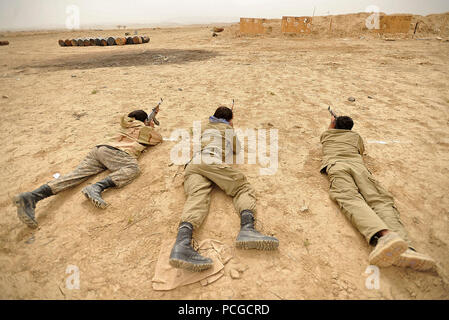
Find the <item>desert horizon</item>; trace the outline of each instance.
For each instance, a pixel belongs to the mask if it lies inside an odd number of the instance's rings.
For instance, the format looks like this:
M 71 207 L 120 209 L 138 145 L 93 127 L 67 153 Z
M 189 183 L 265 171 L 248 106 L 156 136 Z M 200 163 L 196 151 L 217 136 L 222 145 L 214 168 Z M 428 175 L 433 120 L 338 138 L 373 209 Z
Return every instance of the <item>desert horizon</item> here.
M 58 25 L 54 25 L 10 28 L 4 27 L 0 27 L 0 32 L 27 32 L 34 31 L 38 32 L 55 31 L 87 31 L 91 30 L 95 31 L 102 30 L 115 30 L 142 29 L 158 27 L 190 27 L 210 25 L 228 25 L 239 22 L 241 18 L 254 18 L 274 20 L 282 19 L 282 16 L 276 17 L 257 16 L 239 16 L 215 18 L 198 18 L 200 19 L 181 17 L 175 18 L 163 21 L 159 21 L 144 23 L 133 23 L 132 21 L 124 22 L 112 22 L 104 24 L 89 24 L 85 25 L 81 24 L 79 29 L 69 29 L 62 24 Z M 434 12 L 426 14 L 419 14 L 411 12 L 392 12 L 388 13 L 384 12 L 379 12 L 380 15 L 411 15 L 425 17 L 449 13 L 449 11 L 442 12 Z M 336 14 L 304 15 L 302 16 L 321 17 L 329 17 L 353 15 L 366 14 L 366 12 L 359 11 L 361 12 L 353 12 Z M 287 13 L 283 16 L 289 16 Z M 290 16 L 298 16 L 293 14 Z

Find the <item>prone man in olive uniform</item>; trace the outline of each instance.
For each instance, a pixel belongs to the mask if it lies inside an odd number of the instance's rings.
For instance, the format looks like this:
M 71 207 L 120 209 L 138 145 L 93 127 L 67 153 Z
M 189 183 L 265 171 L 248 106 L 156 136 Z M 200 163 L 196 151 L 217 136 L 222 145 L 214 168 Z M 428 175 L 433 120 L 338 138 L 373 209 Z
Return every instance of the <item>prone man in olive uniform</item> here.
M 18 218 L 29 227 L 37 228 L 38 224 L 35 218 L 35 208 L 37 202 L 81 183 L 90 177 L 106 170 L 110 170 L 111 174 L 104 179 L 82 189 L 82 193 L 97 207 L 103 209 L 107 207 L 107 203 L 102 199 L 101 194 L 105 189 L 112 187 L 119 188 L 126 185 L 136 178 L 141 173 L 136 158 L 149 146 L 156 145 L 162 142 L 162 136 L 154 130 L 153 120 L 149 120 L 146 112 L 142 110 L 136 110 L 126 115 L 122 115 L 119 131 L 108 136 L 105 143 L 94 147 L 74 171 L 51 181 L 30 192 L 21 193 L 15 196 L 13 201 L 17 209 Z
M 369 257 L 369 263 L 381 267 L 388 267 L 392 265 L 402 267 L 409 267 L 415 270 L 422 271 L 433 269 L 436 263 L 433 259 L 421 253 L 417 252 L 410 240 L 408 234 L 401 221 L 399 213 L 395 206 L 393 196 L 381 186 L 366 167 L 362 156 L 365 150 L 363 140 L 359 134 L 351 130 L 353 126 L 353 120 L 347 116 L 332 117 L 329 127 L 321 136 L 320 140 L 323 147 L 323 163 L 320 171 L 328 175 L 330 182 L 330 197 L 337 202 L 342 211 L 365 238 L 369 244 L 375 246 Z
M 226 158 L 240 150 L 240 143 L 234 132 L 232 120 L 233 116 L 232 110 L 226 107 L 219 107 L 209 121 L 206 126 L 202 128 L 201 152 L 195 155 L 185 169 L 184 180 L 184 189 L 187 197 L 178 231 L 176 241 L 170 255 L 169 262 L 171 266 L 198 272 L 212 267 L 213 263 L 210 258 L 201 256 L 191 245 L 193 229 L 201 226 L 209 211 L 210 195 L 214 184 L 224 191 L 225 193 L 233 198 L 234 207 L 240 216 L 240 231 L 236 239 L 236 246 L 241 249 L 276 250 L 280 242 L 274 237 L 263 235 L 254 229 L 256 202 L 255 191 L 244 175 L 224 162 Z

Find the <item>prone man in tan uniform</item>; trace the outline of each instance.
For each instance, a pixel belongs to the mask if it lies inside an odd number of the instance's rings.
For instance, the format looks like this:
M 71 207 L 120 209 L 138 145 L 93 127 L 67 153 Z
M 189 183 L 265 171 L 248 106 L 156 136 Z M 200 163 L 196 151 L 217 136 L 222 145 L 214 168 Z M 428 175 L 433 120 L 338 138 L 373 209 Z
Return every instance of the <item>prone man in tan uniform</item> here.
M 330 182 L 330 197 L 338 203 L 342 211 L 365 238 L 368 243 L 375 246 L 369 257 L 369 263 L 382 267 L 394 266 L 409 267 L 421 271 L 432 269 L 435 265 L 435 261 L 426 255 L 416 252 L 400 219 L 399 213 L 394 204 L 394 200 L 391 194 L 383 188 L 366 167 L 363 161 L 364 146 L 363 141 L 359 134 L 351 130 L 353 126 L 353 120 L 346 116 L 340 116 L 336 118 L 332 116 L 329 128 L 322 134 L 320 139 L 323 149 L 323 163 L 320 171 L 328 175 Z
M 108 188 L 113 187 L 119 188 L 129 183 L 139 175 L 140 171 L 136 158 L 149 146 L 158 144 L 162 142 L 162 136 L 154 130 L 153 120 L 148 121 L 148 114 L 142 110 L 136 110 L 121 117 L 120 130 L 116 133 L 108 136 L 105 144 L 95 146 L 81 163 L 70 173 L 47 183 L 32 192 L 25 192 L 15 196 L 14 203 L 17 207 L 17 213 L 20 220 L 31 228 L 37 228 L 38 224 L 35 218 L 35 207 L 37 202 L 81 183 L 90 177 L 108 169 L 112 172 L 104 179 L 82 189 L 82 193 L 97 207 L 106 209 L 107 203 L 101 198 L 101 192 Z
M 173 267 L 196 271 L 206 270 L 212 266 L 212 260 L 199 254 L 191 245 L 193 228 L 199 228 L 209 211 L 210 195 L 214 183 L 233 199 L 234 206 L 241 218 L 241 228 L 236 240 L 236 247 L 244 249 L 275 250 L 279 244 L 278 239 L 260 233 L 254 229 L 254 215 L 256 208 L 256 196 L 253 188 L 242 173 L 234 169 L 228 164 L 223 162 L 234 153 L 240 149 L 240 144 L 234 133 L 232 121 L 233 114 L 231 109 L 224 107 L 219 107 L 213 116 L 209 118 L 209 123 L 202 130 L 201 152 L 195 155 L 185 169 L 184 182 L 184 187 L 187 198 L 182 215 L 175 244 L 170 255 L 169 262 Z

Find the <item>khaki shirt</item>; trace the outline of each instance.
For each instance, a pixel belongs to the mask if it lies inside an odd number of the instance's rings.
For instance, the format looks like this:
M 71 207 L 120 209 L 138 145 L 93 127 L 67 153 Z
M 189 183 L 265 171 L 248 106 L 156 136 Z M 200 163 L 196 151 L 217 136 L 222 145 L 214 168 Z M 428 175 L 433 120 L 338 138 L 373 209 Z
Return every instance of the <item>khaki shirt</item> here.
M 122 115 L 119 131 L 111 135 L 107 136 L 105 145 L 106 144 L 126 152 L 136 158 L 138 158 L 148 145 L 156 145 L 162 142 L 162 136 L 151 127 L 147 126 L 141 121 Z
M 348 162 L 349 161 L 354 161 L 363 163 L 363 159 L 362 156 L 365 151 L 363 141 L 360 135 L 354 131 L 341 129 L 328 129 L 320 136 L 320 141 L 323 146 L 323 156 L 322 165 L 319 172 L 325 173 L 327 167 L 340 161 Z
M 213 156 L 219 158 L 224 162 L 226 158 L 226 154 L 232 157 L 232 154 L 236 154 L 240 149 L 240 143 L 238 139 L 235 135 L 233 127 L 227 124 L 218 122 L 209 122 L 202 126 L 202 130 L 201 149 L 203 153 L 208 153 Z

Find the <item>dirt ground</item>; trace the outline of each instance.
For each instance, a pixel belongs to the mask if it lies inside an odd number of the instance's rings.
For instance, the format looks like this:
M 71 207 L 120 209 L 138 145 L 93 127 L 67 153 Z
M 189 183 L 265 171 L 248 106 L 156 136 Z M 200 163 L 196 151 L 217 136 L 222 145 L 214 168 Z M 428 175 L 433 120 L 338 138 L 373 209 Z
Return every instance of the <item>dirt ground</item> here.
M 0 97 L 2 149 L 0 179 L 0 298 L 5 299 L 449 299 L 449 69 L 449 42 L 432 37 L 421 40 L 410 38 L 385 41 L 383 37 L 334 37 L 238 36 L 235 25 L 213 38 L 210 25 L 193 27 L 144 29 L 138 31 L 151 37 L 149 44 L 106 47 L 59 47 L 56 40 L 94 35 L 121 35 L 125 31 L 31 32 L 2 34 L 11 44 L 0 48 Z M 256 189 L 258 200 L 258 230 L 279 237 L 280 245 L 278 252 L 233 251 L 234 258 L 225 266 L 225 276 L 207 286 L 196 283 L 168 291 L 153 291 L 151 282 L 162 241 L 175 237 L 185 198 L 180 174 L 183 168 L 170 164 L 169 153 L 175 142 L 167 141 L 143 154 L 139 160 L 143 172 L 133 183 L 123 188 L 105 191 L 104 198 L 111 205 L 105 210 L 95 209 L 80 192 L 83 187 L 105 176 L 101 174 L 70 190 L 39 202 L 36 211 L 39 229 L 31 231 L 18 220 L 11 198 L 19 192 L 30 191 L 52 179 L 53 174 L 70 172 L 92 148 L 117 127 L 119 115 L 139 108 L 151 109 L 161 96 L 165 99 L 159 114 L 160 132 L 166 138 L 177 128 L 190 128 L 195 120 L 206 120 L 220 103 L 228 105 L 235 98 L 235 128 L 274 128 L 279 130 L 279 167 L 275 175 L 259 176 L 260 165 L 238 165 Z M 319 173 L 321 156 L 320 135 L 329 125 L 328 105 L 332 105 L 338 113 L 353 116 L 355 129 L 365 139 L 368 168 L 394 196 L 404 224 L 417 248 L 437 260 L 438 270 L 424 273 L 393 267 L 380 269 L 380 289 L 370 290 L 366 287 L 369 247 L 357 231 L 329 198 L 327 177 Z M 194 236 L 197 240 L 213 238 L 233 247 L 240 223 L 231 199 L 214 189 L 209 216 Z M 80 290 L 68 290 L 65 286 L 68 265 L 77 265 L 80 271 Z M 233 279 L 228 272 L 234 266 L 240 266 L 240 279 Z

